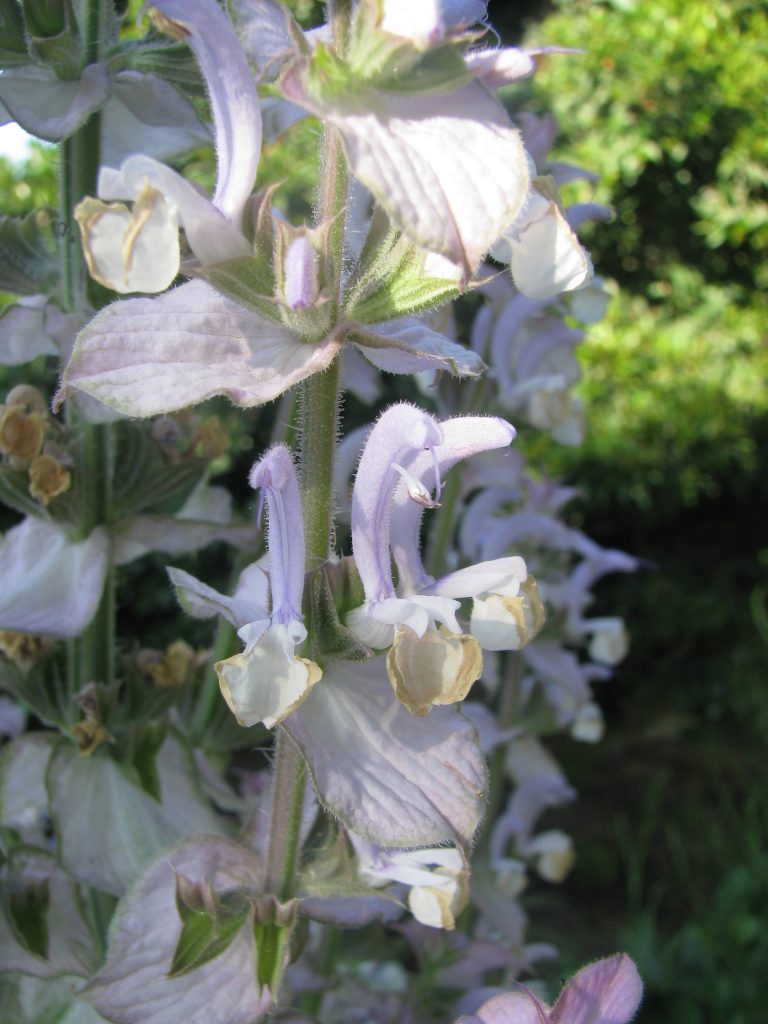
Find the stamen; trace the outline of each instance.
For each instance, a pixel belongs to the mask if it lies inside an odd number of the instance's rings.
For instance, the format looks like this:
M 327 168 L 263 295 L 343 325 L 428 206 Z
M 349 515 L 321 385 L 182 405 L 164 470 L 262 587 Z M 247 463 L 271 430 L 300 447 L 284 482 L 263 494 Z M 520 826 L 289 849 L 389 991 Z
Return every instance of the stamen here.
M 440 502 L 433 499 L 430 493 L 422 483 L 415 478 L 405 469 L 400 465 L 394 462 L 390 465 L 399 473 L 405 484 L 410 498 L 419 504 L 426 508 L 440 508 Z M 439 497 L 439 488 L 436 497 Z M 439 484 L 439 472 L 438 474 L 438 486 Z
M 429 451 L 432 458 L 435 475 L 435 493 L 434 500 L 436 504 L 434 507 L 439 507 L 439 501 L 442 491 L 442 485 L 439 462 L 434 446 L 429 446 L 427 450 Z

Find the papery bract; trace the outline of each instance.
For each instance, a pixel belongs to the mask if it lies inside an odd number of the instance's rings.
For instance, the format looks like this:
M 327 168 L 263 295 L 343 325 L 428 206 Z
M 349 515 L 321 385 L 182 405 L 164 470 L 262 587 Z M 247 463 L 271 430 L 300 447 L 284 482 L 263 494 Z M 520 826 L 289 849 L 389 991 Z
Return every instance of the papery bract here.
M 517 215 L 525 202 L 529 180 L 528 160 L 519 137 L 502 108 L 479 83 L 471 83 L 451 93 L 391 95 L 382 91 L 314 98 L 298 70 L 290 70 L 281 83 L 287 97 L 307 107 L 340 130 L 354 174 L 366 185 L 398 226 L 424 248 L 442 254 L 461 266 L 467 276 L 476 271 L 481 259 Z
M 422 846 L 447 841 L 469 844 L 481 817 L 487 773 L 473 726 L 452 708 L 435 708 L 426 719 L 413 717 L 395 698 L 387 678 L 383 657 L 364 662 L 328 662 L 324 667 L 324 677 L 301 706 L 282 725 L 301 748 L 322 805 L 359 835 L 384 847 Z
M 98 528 L 83 540 L 70 540 L 63 529 L 51 522 L 29 518 L 7 532 L 0 543 L 0 574 L 3 580 L 3 590 L 0 602 L 0 629 L 62 637 L 76 636 L 88 625 L 96 611 L 101 597 L 108 564 L 108 539 L 104 529 Z

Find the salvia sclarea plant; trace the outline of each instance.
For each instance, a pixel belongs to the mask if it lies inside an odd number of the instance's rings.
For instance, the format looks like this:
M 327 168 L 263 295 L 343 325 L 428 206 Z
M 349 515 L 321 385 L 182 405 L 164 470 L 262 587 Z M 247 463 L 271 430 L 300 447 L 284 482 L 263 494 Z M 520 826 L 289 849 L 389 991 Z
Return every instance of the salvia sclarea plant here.
M 624 1024 L 635 1014 L 643 988 L 632 960 L 620 953 L 582 968 L 549 1006 L 535 968 L 555 947 L 528 941 L 520 898 L 530 871 L 553 883 L 564 879 L 575 855 L 567 834 L 537 826 L 543 812 L 576 796 L 542 739 L 559 729 L 592 743 L 604 728 L 590 683 L 607 678 L 627 647 L 621 620 L 589 617 L 590 589 L 603 573 L 635 569 L 631 556 L 601 548 L 560 516 L 575 491 L 532 470 L 515 448 L 515 426 L 548 431 L 564 445 L 580 442 L 584 415 L 572 393 L 583 326 L 600 318 L 606 295 L 575 232 L 580 222 L 607 212 L 591 205 L 563 207 L 557 185 L 585 172 L 547 159 L 557 129 L 551 119 L 520 114 L 514 125 L 495 93 L 534 72 L 539 53 L 496 46 L 482 0 L 331 0 L 326 26 L 306 32 L 276 0 L 235 0 L 230 14 L 214 0 L 155 0 L 144 38 L 120 37 L 125 5 L 97 0 L 2 1 L 0 101 L 4 118 L 60 146 L 60 211 L 0 222 L 0 287 L 15 297 L 0 317 L 0 362 L 57 368 L 58 389 L 16 384 L 0 408 L 0 498 L 20 517 L 0 541 L 2 675 L 0 995 L 6 1019 L 23 1024 L 247 1024 L 269 1015 L 292 1021 Z M 216 541 L 237 566 L 226 592 L 170 563 L 168 584 L 185 616 L 218 622 L 211 651 L 177 640 L 161 651 L 116 634 L 116 581 L 124 566 L 155 551 L 175 563 Z M 322 151 L 312 224 L 292 224 L 274 208 L 279 182 L 256 183 L 263 132 L 272 140 L 306 117 L 316 118 Z M 268 445 L 250 469 L 251 514 L 239 515 L 228 491 L 208 481 L 230 438 L 203 401 L 221 396 L 242 410 L 281 398 Z M 341 422 L 341 393 L 378 404 L 383 374 L 402 374 L 419 402 L 391 402 L 369 426 Z M 169 165 L 213 138 L 216 183 L 210 196 Z M 473 294 L 472 326 L 457 330 L 450 305 L 463 293 Z M 212 126 L 199 119 L 206 95 Z

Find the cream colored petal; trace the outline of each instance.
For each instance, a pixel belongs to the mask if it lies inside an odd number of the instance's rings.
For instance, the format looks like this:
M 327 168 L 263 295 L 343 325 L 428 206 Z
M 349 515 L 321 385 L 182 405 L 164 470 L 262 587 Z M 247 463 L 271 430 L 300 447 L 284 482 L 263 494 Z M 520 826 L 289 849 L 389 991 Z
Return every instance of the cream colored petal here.
M 82 233 L 84 252 L 89 271 L 97 281 L 120 293 L 139 292 L 156 293 L 168 288 L 178 273 L 180 255 L 178 233 L 178 216 L 175 204 L 168 202 L 162 194 L 148 184 L 138 197 L 131 211 L 122 203 L 106 204 L 89 196 L 77 206 L 76 215 Z
M 534 857 L 535 866 L 539 875 L 546 880 L 555 883 L 559 883 L 563 881 L 570 871 L 575 861 L 576 856 L 571 838 L 560 830 L 549 830 L 538 834 L 529 842 L 526 853 Z
M 322 677 L 322 671 L 313 661 L 293 656 L 293 642 L 286 626 L 274 623 L 247 653 L 236 655 L 215 665 L 222 694 L 241 725 L 249 727 L 261 721 L 269 729 L 280 723 L 305 700 L 314 684 Z
M 398 699 L 414 715 L 424 715 L 435 705 L 445 705 L 462 701 L 482 672 L 482 651 L 476 639 L 468 635 L 454 634 L 442 627 L 437 632 L 428 631 L 420 638 L 408 627 L 396 628 L 394 641 L 387 656 L 387 672 Z
M 537 635 L 545 622 L 545 612 L 534 577 L 530 576 L 521 586 L 518 596 L 509 597 L 498 594 L 475 598 L 471 617 L 470 630 L 483 649 L 492 651 L 509 650 L 519 650 Z
M 457 874 L 443 873 L 439 870 L 434 872 L 435 886 L 415 886 L 410 889 L 408 897 L 408 904 L 412 914 L 421 923 L 429 926 L 451 930 L 455 928 L 456 918 L 467 905 L 469 892 L 467 870 Z
M 553 201 L 548 204 L 545 214 L 532 221 L 515 237 L 509 237 L 511 253 L 510 268 L 515 285 L 522 294 L 534 299 L 549 299 L 562 292 L 571 291 L 584 285 L 593 277 L 593 268 L 589 255 L 568 223 L 558 203 Z

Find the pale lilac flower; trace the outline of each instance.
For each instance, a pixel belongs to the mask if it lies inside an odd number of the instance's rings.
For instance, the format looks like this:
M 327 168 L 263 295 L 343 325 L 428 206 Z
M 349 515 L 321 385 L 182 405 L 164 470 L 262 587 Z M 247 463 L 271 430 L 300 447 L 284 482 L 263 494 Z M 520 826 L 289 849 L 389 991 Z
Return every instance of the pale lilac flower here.
M 468 897 L 468 866 L 466 858 L 461 849 L 448 847 L 410 850 L 385 850 L 350 833 L 350 838 L 357 857 L 359 876 L 376 887 L 396 883 L 408 888 L 408 906 L 416 920 L 431 927 L 453 929 L 456 917 L 466 905 Z
M 235 595 L 229 599 L 179 569 L 170 569 L 169 573 L 185 609 L 197 618 L 222 614 L 236 627 L 245 647 L 244 652 L 219 662 L 215 666 L 222 694 L 240 723 L 248 727 L 262 721 L 269 729 L 282 721 L 304 701 L 323 673 L 317 664 L 294 653 L 308 637 L 301 611 L 304 576 L 304 540 L 301 502 L 295 468 L 289 448 L 279 444 L 254 465 L 250 479 L 252 486 L 263 489 L 269 516 L 269 558 L 271 609 L 266 611 L 266 578 L 257 565 L 251 565 L 242 574 Z
M 481 645 L 493 649 L 521 647 L 541 626 L 540 620 L 525 629 L 524 605 L 538 601 L 534 592 L 526 591 L 527 569 L 519 557 L 502 558 L 461 569 L 436 581 L 426 573 L 419 551 L 420 522 L 424 509 L 438 506 L 443 474 L 457 462 L 473 454 L 507 446 L 514 437 L 514 429 L 502 419 L 486 417 L 458 417 L 441 422 L 421 410 L 403 403 L 390 408 L 382 415 L 368 438 L 359 466 L 352 497 L 352 533 L 355 561 L 364 587 L 366 603 L 348 614 L 347 624 L 360 639 L 376 648 L 390 647 L 386 667 L 396 694 L 414 714 L 425 714 L 434 705 L 462 701 L 482 670 Z M 456 619 L 461 599 L 471 597 L 478 627 L 467 634 Z M 392 579 L 391 558 L 399 570 L 397 590 Z

